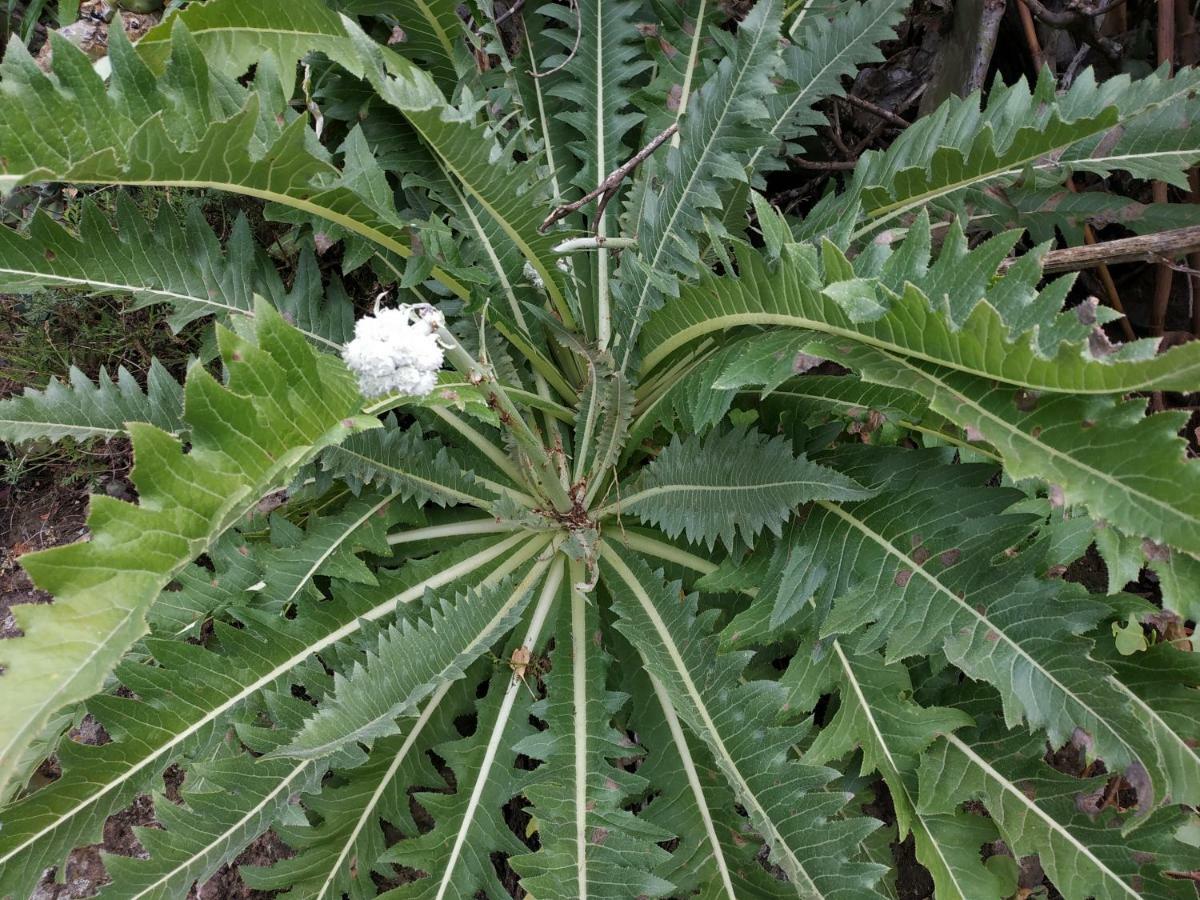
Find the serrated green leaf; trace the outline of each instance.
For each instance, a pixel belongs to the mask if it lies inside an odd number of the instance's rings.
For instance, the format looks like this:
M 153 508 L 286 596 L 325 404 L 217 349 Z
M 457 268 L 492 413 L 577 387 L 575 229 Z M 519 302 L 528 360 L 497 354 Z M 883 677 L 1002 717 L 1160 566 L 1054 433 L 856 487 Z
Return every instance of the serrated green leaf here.
M 288 481 L 296 470 L 322 448 L 346 439 L 361 398 L 349 373 L 336 358 L 318 354 L 264 302 L 256 309 L 257 347 L 221 330 L 219 340 L 230 375 L 229 387 L 222 386 L 201 367 L 193 367 L 186 384 L 184 421 L 192 448 L 184 455 L 180 441 L 148 424 L 131 425 L 135 463 L 132 479 L 141 500 L 138 507 L 105 497 L 93 497 L 88 521 L 92 540 L 28 555 L 21 562 L 38 586 L 56 596 L 54 605 L 23 606 L 15 614 L 25 637 L 5 644 L 3 680 L 13 700 L 0 715 L 0 784 L 7 780 L 21 748 L 56 709 L 94 693 L 124 651 L 146 630 L 146 612 L 168 582 L 273 487 Z M 73 642 L 60 641 L 61 628 L 88 624 Z
M 348 743 L 367 743 L 398 732 L 397 718 L 415 716 L 419 704 L 445 684 L 463 677 L 467 668 L 517 623 L 538 579 L 546 573 L 547 564 L 536 564 L 519 584 L 507 580 L 455 598 L 453 602 L 426 597 L 425 614 L 414 621 L 403 620 L 382 632 L 376 645 L 369 650 L 366 660 L 344 675 L 336 674 L 332 693 L 289 744 L 277 752 L 281 755 L 307 759 L 329 756 Z
M 67 437 L 79 441 L 110 438 L 126 433 L 126 422 L 146 422 L 166 432 L 178 432 L 181 426 L 183 409 L 183 389 L 155 358 L 148 371 L 145 391 L 128 370 L 121 366 L 114 381 L 103 367 L 94 383 L 77 368 L 71 367 L 68 384 L 52 377 L 44 390 L 27 388 L 23 396 L 0 401 L 0 440 L 16 442 L 45 438 L 55 442 Z
M 989 737 L 943 737 L 923 762 L 920 774 L 921 805 L 930 811 L 950 811 L 968 797 L 981 799 L 1011 849 L 1018 855 L 1035 853 L 1056 887 L 1068 900 L 1139 900 L 1143 898 L 1184 898 L 1192 888 L 1162 874 L 1174 858 L 1182 866 L 1187 854 L 1182 844 L 1176 844 L 1171 832 L 1181 818 L 1164 809 L 1131 835 L 1122 833 L 1120 816 L 1097 809 L 1095 819 L 1085 812 L 1104 791 L 1104 779 L 1078 779 L 1053 771 L 1026 738 L 989 733 Z
M 1158 356 L 1146 357 L 1152 345 L 1133 346 L 1127 353 L 1097 358 L 1085 347 L 1062 344 L 1043 349 L 1035 333 L 1027 329 L 1014 334 L 997 309 L 1012 306 L 1008 298 L 1016 286 L 1025 287 L 1027 276 L 1009 273 L 987 283 L 1000 259 L 996 257 L 990 271 L 982 268 L 978 294 L 961 282 L 952 290 L 938 287 L 955 271 L 965 272 L 960 260 L 951 267 L 911 270 L 898 251 L 891 270 L 885 270 L 877 284 L 878 296 L 889 300 L 886 313 L 874 320 L 859 321 L 821 290 L 827 279 L 812 248 L 791 244 L 774 270 L 748 248 L 738 250 L 738 277 L 709 275 L 659 312 L 643 331 L 642 340 L 649 350 L 642 369 L 648 373 L 676 350 L 710 333 L 746 326 L 786 326 L 819 333 L 829 341 L 835 363 L 857 346 L 867 346 L 920 363 L 926 363 L 1032 390 L 1087 394 L 1161 388 L 1189 390 L 1200 376 L 1200 352 L 1187 345 Z M 945 296 L 953 295 L 960 314 L 952 319 L 943 312 Z M 929 282 L 931 294 L 924 294 L 918 270 Z M 908 239 L 915 245 L 921 238 L 919 233 Z
M 371 622 L 389 617 L 424 595 L 426 589 L 454 588 L 503 578 L 537 554 L 544 544 L 517 536 L 480 538 L 406 566 L 374 588 L 345 584 L 336 587 L 334 603 L 313 602 L 303 595 L 296 616 L 290 619 L 246 608 L 237 611 L 238 628 L 219 621 L 215 625 L 219 652 L 176 640 L 152 640 L 147 642 L 159 665 L 123 661 L 116 673 L 119 680 L 136 692 L 138 699 L 109 695 L 94 696 L 87 705 L 115 739 L 99 747 L 64 740 L 56 751 L 63 774 L 56 782 L 6 807 L 0 841 L 0 893 L 28 894 L 46 868 L 60 864 L 72 847 L 99 840 L 104 820 L 146 789 L 172 762 L 220 744 L 230 722 L 258 696 L 286 676 L 312 679 L 325 672 L 313 657 L 328 652 Z
M 383 857 L 384 861 L 408 865 L 428 876 L 386 893 L 387 897 L 472 896 L 477 890 L 496 892 L 504 889 L 492 863 L 492 852 L 516 855 L 527 849 L 503 820 L 503 806 L 524 787 L 528 777 L 513 766 L 517 752 L 512 748 L 535 731 L 528 716 L 531 692 L 516 670 L 505 666 L 492 675 L 487 698 L 478 707 L 477 729 L 471 735 L 435 749 L 455 778 L 456 792 L 419 792 L 415 798 L 434 820 L 433 828 L 394 844 Z M 552 562 L 520 642 L 513 645 L 530 651 L 531 658 L 539 650 L 542 630 L 563 585 L 563 560 Z
M 1197 556 L 1200 550 L 1200 468 L 1186 457 L 1185 442 L 1178 437 L 1184 416 L 1170 412 L 1145 416 L 1145 401 L 1027 392 L 861 346 L 841 356 L 867 378 L 923 394 L 931 408 L 996 448 L 1013 478 L 1041 478 L 1055 487 L 1066 501 L 1086 504 L 1091 514 L 1130 534 L 1141 535 Z
M 782 4 L 774 0 L 759 0 L 739 26 L 735 50 L 720 63 L 715 74 L 700 87 L 680 123 L 680 144 L 669 151 L 660 189 L 648 189 L 643 202 L 636 254 L 625 253 L 613 287 L 614 309 L 614 353 L 622 370 L 628 370 L 638 350 L 638 335 L 651 312 L 679 292 L 679 277 L 696 274 L 698 253 L 696 236 L 703 228 L 702 211 L 720 207 L 718 184 L 745 181 L 749 155 L 769 140 L 764 128 L 768 117 L 763 99 L 775 90 L 769 80 L 778 66 L 778 34 Z
M 973 829 L 960 817 L 924 814 L 917 806 L 916 775 L 922 753 L 938 736 L 973 723 L 971 717 L 959 709 L 922 707 L 913 701 L 909 673 L 902 664 L 885 665 L 879 655 L 847 653 L 836 640 L 821 649 L 832 657 L 830 666 L 842 703 L 836 716 L 810 746 L 806 757 L 816 764 L 829 762 L 857 747 L 861 750 L 863 772 L 878 771 L 889 787 L 901 839 L 912 832 L 918 859 L 930 870 L 938 896 L 966 900 L 1007 897 L 1002 884 L 980 863 L 979 846 L 994 837 L 995 831 L 982 821 Z
M 644 778 L 608 762 L 630 754 L 629 740 L 609 724 L 627 698 L 604 687 L 612 659 L 595 638 L 600 632 L 597 607 L 575 587 L 570 602 L 560 607 L 555 653 L 550 658 L 550 672 L 546 677 L 547 699 L 533 707 L 534 714 L 547 722 L 547 730 L 524 738 L 514 749 L 541 762 L 523 793 L 531 801 L 540 843 L 537 852 L 513 858 L 512 864 L 529 894 L 546 900 L 605 895 L 618 885 L 640 897 L 671 896 L 673 885 L 654 874 L 670 857 L 659 845 L 674 835 L 623 808 L 630 798 L 642 795 L 648 786 Z M 571 582 L 583 583 L 582 567 L 575 565 Z
M 751 543 L 764 528 L 778 535 L 782 525 L 797 505 L 817 499 L 853 499 L 868 496 L 870 492 L 841 474 L 794 454 L 787 440 L 741 429 L 715 430 L 702 438 L 674 439 L 643 472 L 635 484 L 621 491 L 623 495 L 606 511 L 615 513 L 628 512 L 674 536 L 685 533 L 689 541 L 713 546 L 718 539 L 730 550 L 738 539 Z
M 663 688 L 683 722 L 704 742 L 752 823 L 771 848 L 771 859 L 789 875 L 798 896 L 818 898 L 856 890 L 858 896 L 871 896 L 880 873 L 873 865 L 848 862 L 846 853 L 876 827 L 869 819 L 835 817 L 847 796 L 823 790 L 834 773 L 830 770 L 788 761 L 790 746 L 801 737 L 802 729 L 772 725 L 781 699 L 777 684 L 760 680 L 738 684 L 737 673 L 746 665 L 748 653 L 716 653 L 716 638 L 711 636 L 711 615 L 697 616 L 695 594 L 680 603 L 680 584 L 667 584 L 635 556 L 622 554 L 607 543 L 602 549 L 603 568 L 613 579 L 614 607 L 621 619 L 617 626 L 639 652 L 649 673 Z
M 231 78 L 211 69 L 180 16 L 172 17 L 171 54 L 161 78 L 131 48 L 122 29 L 115 29 L 111 39 L 112 80 L 108 88 L 80 50 L 54 35 L 53 80 L 40 70 L 24 48 L 16 46 L 0 65 L 0 78 L 5 86 L 0 144 L 4 164 L 0 187 L 4 192 L 37 180 L 55 180 L 86 184 L 213 188 L 251 196 L 299 209 L 365 237 L 399 258 L 411 256 L 403 221 L 365 185 L 372 181 L 353 169 L 339 171 L 310 137 L 305 119 L 286 114 L 286 101 L 268 75 L 246 89 Z M 437 269 L 434 273 L 451 289 L 465 295 L 465 288 Z M 32 145 L 23 137 L 35 132 L 41 139 Z M 376 184 L 384 177 L 376 165 Z

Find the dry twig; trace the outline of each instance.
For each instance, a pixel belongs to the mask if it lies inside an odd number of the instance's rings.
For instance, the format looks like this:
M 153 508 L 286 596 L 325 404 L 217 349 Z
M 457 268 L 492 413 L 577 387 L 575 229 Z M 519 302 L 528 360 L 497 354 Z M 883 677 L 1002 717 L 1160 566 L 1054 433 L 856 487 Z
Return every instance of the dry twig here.
M 1084 246 L 1048 251 L 1043 259 L 1043 272 L 1050 273 L 1073 271 L 1094 267 L 1104 264 L 1139 262 L 1161 263 L 1162 260 L 1185 255 L 1200 249 L 1200 224 L 1151 234 L 1100 242 Z M 1003 268 L 1010 266 L 1016 259 L 1005 261 Z
M 539 227 L 539 232 L 545 233 L 554 223 L 577 211 L 598 197 L 600 198 L 593 220 L 598 221 L 608 203 L 617 192 L 624 179 L 657 149 L 675 134 L 679 126 L 677 121 L 659 134 L 627 161 L 608 175 L 596 188 L 578 200 L 558 207 L 551 212 Z
M 901 129 L 909 127 L 911 123 L 894 112 L 861 97 L 851 94 L 845 94 L 838 98 L 876 116 Z

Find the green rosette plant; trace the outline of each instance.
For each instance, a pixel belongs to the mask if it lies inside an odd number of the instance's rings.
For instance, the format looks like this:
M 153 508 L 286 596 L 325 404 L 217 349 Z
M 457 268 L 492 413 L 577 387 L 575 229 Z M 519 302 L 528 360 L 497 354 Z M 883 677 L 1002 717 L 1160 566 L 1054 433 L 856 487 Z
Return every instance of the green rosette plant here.
M 1019 84 L 944 103 L 859 165 L 803 217 L 784 216 L 764 200 L 765 177 L 802 148 L 826 100 L 890 38 L 904 11 L 896 0 L 853 0 L 813 10 L 758 0 L 734 23 L 714 4 L 580 0 L 496 14 L 490 4 L 354 0 L 212 0 L 172 12 L 134 48 L 115 27 L 101 68 L 57 37 L 47 72 L 15 41 L 0 64 L 0 189 L 53 180 L 86 188 L 75 227 L 39 214 L 23 229 L 0 229 L 0 290 L 67 288 L 126 295 L 182 324 L 212 317 L 219 359 L 194 364 L 182 386 L 157 365 L 144 385 L 128 372 L 60 382 L 0 404 L 0 439 L 133 439 L 137 503 L 93 497 L 86 541 L 21 558 L 53 603 L 13 609 L 21 635 L 0 644 L 0 897 L 25 898 L 78 847 L 100 841 L 106 818 L 149 794 L 157 826 L 135 830 L 144 854 L 106 857 L 105 897 L 183 898 L 270 828 L 293 853 L 268 867 L 240 866 L 245 884 L 299 898 L 896 897 L 897 846 L 911 847 L 941 900 L 1016 896 L 1017 860 L 1033 855 L 1063 898 L 1194 897 L 1194 810 L 1200 803 L 1200 660 L 1178 636 L 1200 611 L 1200 468 L 1188 456 L 1181 412 L 1147 412 L 1150 393 L 1200 390 L 1200 341 L 1161 352 L 1150 339 L 1113 346 L 1100 327 L 1113 316 L 1041 271 L 1048 244 L 1024 244 L 1008 213 L 1038 235 L 1064 223 L 1044 195 L 1073 172 L 1185 182 L 1200 157 L 1200 72 Z M 150 221 L 128 192 L 161 187 L 259 199 L 300 254 L 286 282 L 244 216 L 220 240 L 202 215 L 163 205 Z M 1094 541 L 1114 574 L 1107 596 L 1060 577 Z M 1147 565 L 1159 576 L 1161 605 L 1124 592 L 1120 575 Z M 112 740 L 84 745 L 70 731 L 86 713 Z M 317 263 L 316 246 L 338 248 L 339 274 Z M 351 299 L 347 286 L 374 281 L 382 294 Z M 267 514 L 259 500 L 284 487 L 285 503 Z M 49 756 L 58 777 L 31 778 Z M 1047 748 L 1083 760 L 1070 771 Z

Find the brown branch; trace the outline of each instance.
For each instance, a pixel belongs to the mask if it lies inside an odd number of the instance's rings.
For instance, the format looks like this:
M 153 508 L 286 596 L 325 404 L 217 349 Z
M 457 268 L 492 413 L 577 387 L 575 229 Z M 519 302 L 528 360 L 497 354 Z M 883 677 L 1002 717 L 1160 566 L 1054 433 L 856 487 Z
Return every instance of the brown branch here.
M 1125 0 L 1114 0 L 1101 6 L 1091 7 L 1072 1 L 1068 10 L 1054 11 L 1049 9 L 1036 0 L 1019 0 L 1020 4 L 1034 14 L 1038 20 L 1051 27 L 1067 30 L 1077 30 L 1083 41 L 1098 50 L 1111 60 L 1115 61 L 1120 58 L 1121 50 L 1120 45 L 1099 33 L 1096 28 L 1096 22 L 1099 17 L 1121 7 Z
M 525 4 L 525 0 L 515 0 L 517 1 L 494 20 L 494 25 L 498 27 L 511 17 L 521 10 Z
M 850 94 L 845 94 L 837 98 L 845 101 L 894 125 L 899 128 L 907 128 L 911 123 L 894 112 L 863 98 Z
M 1185 255 L 1200 249 L 1200 224 L 1151 234 L 1100 242 L 1094 244 L 1049 251 L 1043 258 L 1043 271 L 1048 274 L 1092 268 L 1104 264 L 1114 264 L 1136 262 L 1160 263 L 1162 259 Z M 1006 269 L 1014 263 L 1016 259 L 1008 259 L 1001 267 Z
M 601 198 L 597 208 L 596 219 L 598 219 L 604 208 L 616 193 L 624 179 L 678 131 L 679 123 L 675 122 L 652 140 L 627 161 L 608 175 L 595 189 L 576 201 L 558 207 L 552 211 L 539 227 L 539 232 L 544 233 L 556 222 L 577 211 L 597 197 Z
M 1031 53 L 1034 71 L 1035 79 L 1045 64 L 1045 59 L 1040 44 L 1032 14 L 1027 4 L 1019 2 L 1017 6 L 1018 12 L 1025 38 Z
M 1105 14 L 1122 5 L 1126 0 L 1112 0 L 1099 6 L 1091 7 L 1081 3 L 1070 3 L 1068 9 L 1057 11 L 1049 9 L 1037 0 L 1020 0 L 1040 21 L 1055 28 L 1067 28 Z
M 810 160 L 800 157 L 790 157 L 789 161 L 801 168 L 819 171 L 845 171 L 854 169 L 857 164 L 857 160 L 842 160 L 822 161 Z

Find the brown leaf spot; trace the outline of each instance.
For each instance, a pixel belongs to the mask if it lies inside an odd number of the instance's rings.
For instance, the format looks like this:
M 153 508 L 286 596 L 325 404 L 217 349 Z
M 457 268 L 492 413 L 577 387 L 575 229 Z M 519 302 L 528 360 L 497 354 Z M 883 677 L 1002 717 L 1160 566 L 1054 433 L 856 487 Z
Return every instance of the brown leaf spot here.
M 1096 309 L 1099 302 L 1096 297 L 1091 296 L 1074 308 L 1075 315 L 1080 323 L 1084 325 L 1091 326 L 1097 324 Z
M 952 548 L 942 552 L 939 556 L 939 560 L 943 566 L 949 567 L 957 563 L 962 555 L 960 548 Z
M 590 843 L 599 846 L 604 844 L 607 839 L 609 832 L 607 828 L 597 827 L 592 830 L 590 838 Z
M 1156 858 L 1155 854 L 1144 851 L 1134 851 L 1132 854 L 1132 859 L 1140 865 L 1145 865 L 1154 862 Z
M 1137 794 L 1137 810 L 1139 815 L 1147 814 L 1153 803 L 1153 788 L 1149 774 L 1143 765 L 1137 761 L 1133 761 L 1125 770 L 1124 779 Z
M 678 112 L 682 96 L 682 86 L 678 84 L 673 84 L 667 94 L 666 102 L 668 110 L 674 112 Z
M 1093 791 L 1077 793 L 1074 798 L 1076 810 L 1093 818 L 1103 807 L 1106 790 L 1106 786 L 1102 785 Z
M 56 260 L 56 254 L 51 249 L 47 248 L 44 252 L 44 256 L 47 261 L 52 262 Z
M 1037 407 L 1039 395 L 1036 391 L 1019 390 L 1014 393 L 1014 402 L 1017 409 L 1022 412 L 1030 412 Z
M 1094 357 L 1101 357 L 1110 355 L 1116 352 L 1118 348 L 1112 344 L 1105 333 L 1101 329 L 1097 328 L 1090 333 L 1088 339 L 1089 350 Z
M 1086 420 L 1086 419 L 1081 422 L 1081 428 L 1086 430 L 1095 427 L 1095 422 L 1091 420 Z
M 1071 745 L 1089 755 L 1093 754 L 1094 748 L 1094 739 L 1087 731 L 1077 726 L 1073 731 L 1070 740 Z
M 915 549 L 912 554 L 912 558 L 917 565 L 923 565 L 932 555 L 930 551 L 922 546 Z
M 993 643 L 999 641 L 1000 637 L 999 633 L 994 630 L 989 629 L 985 636 L 986 640 Z
M 1166 546 L 1152 541 L 1148 539 L 1143 539 L 1142 544 L 1142 550 L 1148 560 L 1153 561 L 1169 561 L 1171 557 L 1170 549 Z
M 912 571 L 905 569 L 901 569 L 896 574 L 894 578 L 894 583 L 898 586 L 903 588 L 908 584 L 912 576 Z
M 322 256 L 330 250 L 335 245 L 336 241 L 323 231 L 318 231 L 314 233 L 314 245 L 318 256 Z
M 793 360 L 792 369 L 794 374 L 803 374 L 818 366 L 826 360 L 818 356 L 802 353 L 797 353 Z
M 1125 129 L 1123 125 L 1116 125 L 1107 131 L 1092 152 L 1093 157 L 1100 158 L 1107 156 L 1115 145 L 1118 143 L 1125 133 Z

